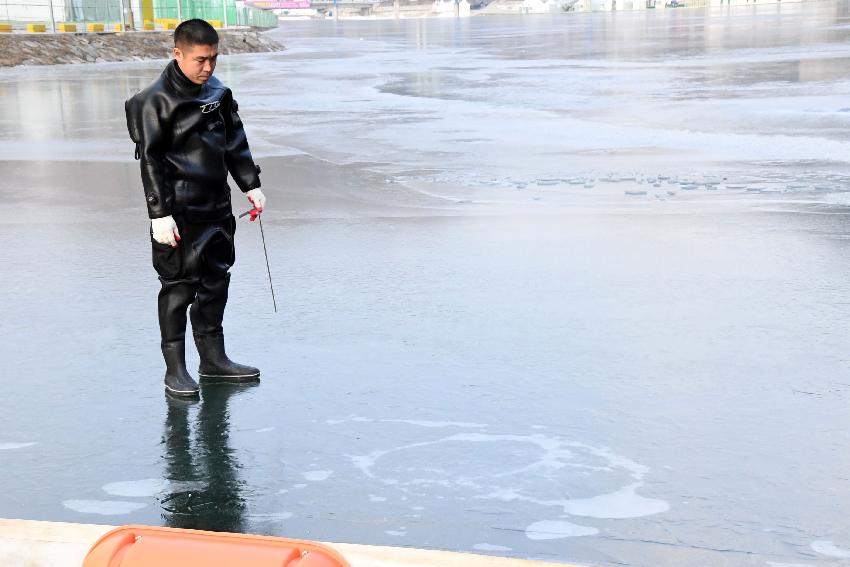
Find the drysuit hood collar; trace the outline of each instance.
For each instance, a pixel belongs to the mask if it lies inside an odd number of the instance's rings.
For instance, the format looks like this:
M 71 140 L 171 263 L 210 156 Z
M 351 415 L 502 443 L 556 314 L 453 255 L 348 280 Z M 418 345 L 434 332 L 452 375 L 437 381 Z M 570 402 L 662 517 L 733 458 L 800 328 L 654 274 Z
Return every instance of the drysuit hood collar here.
M 180 69 L 177 60 L 173 59 L 166 68 L 163 73 L 166 78 L 169 82 L 179 93 L 190 96 L 197 96 L 203 87 L 203 85 L 199 85 L 190 81 Z

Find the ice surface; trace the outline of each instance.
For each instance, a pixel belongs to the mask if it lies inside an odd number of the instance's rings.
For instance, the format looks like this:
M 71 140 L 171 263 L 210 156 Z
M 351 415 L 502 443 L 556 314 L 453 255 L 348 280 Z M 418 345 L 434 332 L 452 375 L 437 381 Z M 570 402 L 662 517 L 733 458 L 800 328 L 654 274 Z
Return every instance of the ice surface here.
M 546 540 L 573 537 L 590 536 L 598 534 L 599 530 L 593 527 L 583 526 L 563 521 L 546 520 L 533 523 L 525 529 L 526 537 L 532 540 Z
M 169 487 L 169 483 L 162 479 L 141 479 L 143 480 L 113 482 L 103 486 L 103 491 L 113 496 L 134 497 L 151 497 L 164 491 Z
M 25 448 L 32 446 L 36 444 L 35 442 L 5 442 L 0 444 L 0 450 L 15 450 Z
M 310 471 L 303 473 L 305 479 L 311 482 L 319 482 L 324 481 L 331 477 L 334 471 L 320 470 L 315 471 Z
M 108 512 L 125 521 L 364 543 L 412 545 L 606 565 L 673 566 L 835 565 L 848 546 L 847 439 L 850 267 L 849 199 L 850 3 L 826 1 L 698 10 L 467 19 L 463 21 L 299 22 L 273 32 L 289 47 L 284 53 L 222 58 L 217 72 L 236 93 L 270 206 L 263 223 L 280 311 L 272 313 L 258 226 L 240 222 L 226 326 L 230 355 L 263 368 L 263 383 L 255 388 L 205 388 L 200 403 L 182 405 L 164 401 L 147 223 L 138 172 L 124 125 L 122 101 L 156 76 L 164 62 L 0 70 L 0 251 L 3 276 L 0 358 L 6 368 L 27 369 L 26 381 L 4 373 L 0 420 L 4 431 L 2 516 L 89 522 Z
M 638 495 L 634 491 L 643 484 L 637 483 L 625 487 L 613 493 L 600 495 L 589 498 L 572 500 L 564 502 L 564 510 L 571 515 L 598 518 L 635 518 L 665 512 L 670 509 L 669 503 L 663 500 L 646 498 Z
M 817 553 L 831 557 L 843 559 L 850 559 L 850 551 L 841 548 L 837 546 L 831 541 L 820 541 L 812 542 L 811 547 Z
M 479 551 L 500 552 L 504 552 L 511 551 L 511 548 L 504 546 L 486 543 L 480 543 L 473 545 L 473 549 Z
M 106 500 L 65 500 L 62 504 L 67 508 L 81 514 L 104 515 L 104 516 L 125 515 L 145 508 L 148 504 L 137 502 Z

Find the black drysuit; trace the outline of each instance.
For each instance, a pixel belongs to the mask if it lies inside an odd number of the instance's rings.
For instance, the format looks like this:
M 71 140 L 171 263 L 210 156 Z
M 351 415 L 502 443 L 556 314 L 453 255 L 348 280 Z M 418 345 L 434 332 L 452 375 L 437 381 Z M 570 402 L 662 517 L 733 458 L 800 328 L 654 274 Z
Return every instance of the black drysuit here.
M 172 215 L 177 225 L 181 238 L 176 248 L 156 242 L 152 237 L 153 263 L 162 285 L 158 301 L 160 326 L 163 344 L 185 340 L 186 312 L 189 305 L 193 331 L 199 337 L 221 334 L 230 276 L 228 272 L 235 259 L 233 240 L 235 226 L 227 177 L 229 171 L 242 193 L 260 187 L 259 168 L 253 161 L 232 92 L 213 76 L 204 86 L 192 83 L 172 60 L 157 80 L 125 102 L 128 131 L 136 147 L 149 217 L 153 219 Z

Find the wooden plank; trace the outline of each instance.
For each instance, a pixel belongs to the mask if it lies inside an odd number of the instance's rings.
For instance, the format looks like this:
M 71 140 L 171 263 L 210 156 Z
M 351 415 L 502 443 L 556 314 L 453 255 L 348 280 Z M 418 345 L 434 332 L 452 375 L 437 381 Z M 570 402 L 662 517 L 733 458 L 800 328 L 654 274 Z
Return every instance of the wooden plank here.
M 115 526 L 0 519 L 0 565 L 35 567 L 79 567 L 88 551 L 98 538 Z M 570 567 L 570 565 L 441 551 L 348 544 L 328 543 L 335 548 L 355 567 Z

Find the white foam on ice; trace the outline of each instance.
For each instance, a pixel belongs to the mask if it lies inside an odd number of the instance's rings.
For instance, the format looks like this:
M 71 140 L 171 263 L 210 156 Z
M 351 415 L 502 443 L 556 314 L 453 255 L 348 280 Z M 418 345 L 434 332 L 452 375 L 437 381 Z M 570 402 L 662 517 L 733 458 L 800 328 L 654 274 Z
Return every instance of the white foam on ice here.
M 367 422 L 372 423 L 376 422 L 385 423 L 397 423 L 413 425 L 428 428 L 446 428 L 450 427 L 465 428 L 473 428 L 477 429 L 486 428 L 488 424 L 466 422 L 448 421 L 417 420 L 401 419 L 375 419 L 359 416 L 354 416 L 346 419 L 327 420 L 327 424 L 336 425 L 348 422 Z
M 850 559 L 850 551 L 838 547 L 831 541 L 816 541 L 811 544 L 811 548 L 817 553 L 831 557 L 845 559 Z
M 476 428 L 478 429 L 487 427 L 486 424 L 464 422 L 442 421 L 412 420 L 390 419 L 382 419 L 381 422 L 388 423 L 400 423 L 414 425 L 429 428 L 445 428 L 449 427 L 466 428 Z
M 843 206 L 850 206 L 850 192 L 839 192 L 837 193 L 833 193 L 827 194 L 823 196 L 823 200 L 828 204 Z
M 112 516 L 113 515 L 124 515 L 148 507 L 145 503 L 123 501 L 103 500 L 64 500 L 63 505 L 67 508 L 80 513 Z
M 290 512 L 277 512 L 273 513 L 258 513 L 249 515 L 250 519 L 257 521 L 281 521 L 286 520 L 291 518 L 295 515 Z
M 665 500 L 649 498 L 639 495 L 636 491 L 644 485 L 643 479 L 650 469 L 643 465 L 603 447 L 596 447 L 555 437 L 548 437 L 542 434 L 522 435 L 475 433 L 452 434 L 438 439 L 374 451 L 366 455 L 349 456 L 353 464 L 367 477 L 388 485 L 397 484 L 403 491 L 424 487 L 455 488 L 476 498 L 527 502 L 544 506 L 556 506 L 562 508 L 564 513 L 575 516 L 611 519 L 620 519 L 644 517 L 668 511 L 671 505 Z M 473 476 L 459 472 L 453 475 L 442 466 L 440 477 L 413 478 L 402 483 L 396 480 L 380 476 L 375 469 L 379 460 L 391 454 L 429 446 L 451 443 L 503 443 L 507 442 L 532 444 L 542 450 L 538 459 L 510 468 L 491 470 L 485 474 Z M 509 478 L 526 478 L 530 475 L 546 475 L 567 467 L 602 473 L 623 471 L 633 480 L 619 489 L 585 498 L 562 497 L 546 498 L 531 495 L 521 488 L 493 486 L 493 481 Z M 581 462 L 589 457 L 601 459 L 604 463 Z
M 544 451 L 540 459 L 516 469 L 507 470 L 494 473 L 489 477 L 508 476 L 543 467 L 562 468 L 564 460 L 574 457 L 573 452 L 569 450 L 568 446 L 577 446 L 586 447 L 582 444 L 567 443 L 555 438 L 549 438 L 539 434 L 526 436 L 518 435 L 503 435 L 480 433 L 461 433 L 435 440 L 400 446 L 385 450 L 378 450 L 365 455 L 348 455 L 354 465 L 369 478 L 376 478 L 372 468 L 379 459 L 387 455 L 416 448 L 439 444 L 460 442 L 477 443 L 517 442 L 530 443 L 538 446 Z
M 103 491 L 113 496 L 132 497 L 150 497 L 160 493 L 169 488 L 168 481 L 161 479 L 140 479 L 142 480 L 112 482 L 103 486 Z
M 32 446 L 36 444 L 35 442 L 17 442 L 19 443 L 11 442 L 5 443 L 0 443 L 0 450 L 13 450 L 20 449 Z
M 333 473 L 333 471 L 327 470 L 318 470 L 314 471 L 310 471 L 303 473 L 304 478 L 311 482 L 320 482 L 328 479 Z
M 507 552 L 512 550 L 512 548 L 504 546 L 486 543 L 480 543 L 473 545 L 473 549 L 480 551 L 503 552 Z
M 546 520 L 533 523 L 525 529 L 526 537 L 532 540 L 547 540 L 596 535 L 600 532 L 598 529 L 592 527 L 579 525 L 564 521 L 556 520 Z
M 326 419 L 326 423 L 332 425 L 336 425 L 345 423 L 350 422 L 373 422 L 374 420 L 364 417 L 357 416 L 353 416 L 345 419 L 327 420 Z
M 643 484 L 635 483 L 612 493 L 604 494 L 589 498 L 568 500 L 563 502 L 563 506 L 566 513 L 576 516 L 613 519 L 619 519 L 643 517 L 668 511 L 670 507 L 667 501 L 642 497 L 634 491 Z

